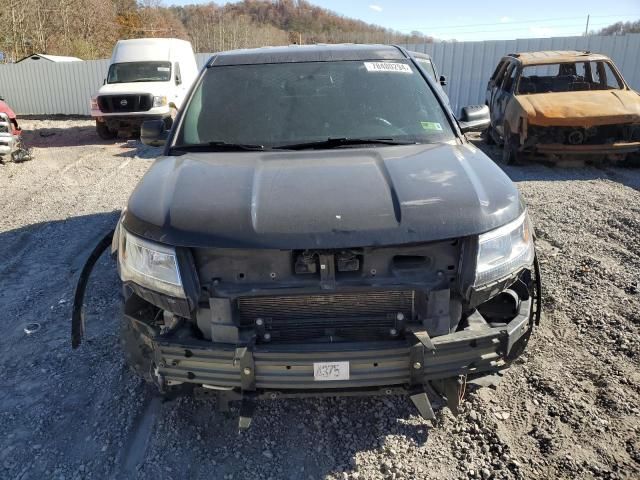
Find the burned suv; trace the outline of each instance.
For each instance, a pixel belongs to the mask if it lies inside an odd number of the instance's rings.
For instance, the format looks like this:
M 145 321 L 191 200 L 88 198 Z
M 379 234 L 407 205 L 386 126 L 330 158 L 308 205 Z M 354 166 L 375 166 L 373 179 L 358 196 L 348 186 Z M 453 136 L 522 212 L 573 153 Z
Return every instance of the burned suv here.
M 628 86 L 610 59 L 606 56 L 585 51 L 544 51 L 510 54 L 502 58 L 489 81 L 486 94 L 486 105 L 491 109 L 491 124 L 487 132 L 487 141 L 503 144 L 503 160 L 509 164 L 516 163 L 523 155 L 532 154 L 542 156 L 549 160 L 559 160 L 576 158 L 597 160 L 624 161 L 629 154 L 637 155 L 640 150 L 640 96 Z
M 463 130 L 487 128 L 487 107 L 467 108 L 459 122 L 452 116 L 433 80 L 404 49 L 388 46 L 336 45 L 267 48 L 220 53 L 211 59 L 201 73 L 170 133 L 160 121 L 143 123 L 142 138 L 148 144 L 165 143 L 164 156 L 155 161 L 132 194 L 114 233 L 113 244 L 124 289 L 123 349 L 131 368 L 163 391 L 186 390 L 216 394 L 222 408 L 231 400 L 241 400 L 241 426 L 248 426 L 254 399 L 312 395 L 408 394 L 425 418 L 434 416 L 427 393 L 444 396 L 455 410 L 464 383 L 494 376 L 522 352 L 539 314 L 539 290 L 532 228 L 524 202 L 514 184 L 491 160 L 465 140 Z

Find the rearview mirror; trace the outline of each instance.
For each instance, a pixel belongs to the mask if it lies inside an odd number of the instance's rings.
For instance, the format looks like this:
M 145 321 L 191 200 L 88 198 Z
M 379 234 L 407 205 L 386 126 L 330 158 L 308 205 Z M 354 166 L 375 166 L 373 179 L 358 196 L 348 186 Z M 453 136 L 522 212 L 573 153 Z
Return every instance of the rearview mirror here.
M 446 86 L 447 84 L 447 80 L 446 76 L 442 75 L 440 75 L 439 80 L 439 82 L 441 86 Z
M 473 105 L 462 108 L 462 115 L 458 119 L 461 131 L 464 133 L 473 131 L 477 132 L 482 131 L 489 127 L 490 123 L 490 111 L 488 106 L 484 105 Z
M 140 137 L 143 144 L 156 147 L 164 146 L 168 137 L 169 132 L 165 127 L 165 122 L 162 120 L 147 120 L 142 123 L 141 128 L 141 133 Z

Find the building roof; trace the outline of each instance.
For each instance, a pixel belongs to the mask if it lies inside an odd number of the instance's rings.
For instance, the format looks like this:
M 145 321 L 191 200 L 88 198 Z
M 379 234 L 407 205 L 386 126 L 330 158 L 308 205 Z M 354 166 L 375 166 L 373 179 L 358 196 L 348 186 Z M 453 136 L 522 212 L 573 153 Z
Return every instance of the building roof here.
M 37 60 L 44 59 L 53 62 L 71 62 L 82 61 L 82 59 L 75 57 L 66 56 L 62 56 L 43 54 L 32 54 L 21 59 L 16 62 L 17 63 L 21 62 L 25 60 Z
M 250 64 L 283 63 L 326 61 L 371 60 L 399 60 L 407 58 L 401 49 L 387 45 L 336 44 L 318 44 L 316 45 L 295 45 L 283 47 L 266 47 L 251 49 L 234 50 L 218 53 L 208 62 L 208 66 L 216 66 Z
M 515 57 L 524 65 L 535 65 L 561 63 L 581 61 L 611 60 L 604 55 L 588 52 L 590 51 L 540 51 L 538 52 L 524 52 L 512 54 L 509 54 L 510 57 Z

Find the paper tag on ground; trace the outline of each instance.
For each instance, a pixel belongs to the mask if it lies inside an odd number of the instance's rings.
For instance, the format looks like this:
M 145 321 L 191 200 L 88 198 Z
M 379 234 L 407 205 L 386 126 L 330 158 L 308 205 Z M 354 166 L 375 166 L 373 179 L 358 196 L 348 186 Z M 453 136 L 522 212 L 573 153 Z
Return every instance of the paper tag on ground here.
M 403 63 L 381 62 L 364 62 L 365 68 L 370 72 L 384 72 L 403 73 L 407 73 L 412 74 L 413 72 L 409 66 L 409 65 Z
M 349 380 L 349 362 L 314 362 L 314 380 L 319 381 L 324 381 Z

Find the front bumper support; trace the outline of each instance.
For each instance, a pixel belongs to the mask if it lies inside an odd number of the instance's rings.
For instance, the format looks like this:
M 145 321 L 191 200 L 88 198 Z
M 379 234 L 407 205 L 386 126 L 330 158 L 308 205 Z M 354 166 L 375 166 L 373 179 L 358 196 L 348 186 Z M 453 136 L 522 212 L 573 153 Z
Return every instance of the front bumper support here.
M 378 388 L 390 386 L 413 386 L 435 380 L 495 371 L 505 366 L 515 344 L 531 327 L 530 317 L 531 303 L 530 299 L 521 302 L 519 314 L 505 326 L 466 330 L 432 338 L 433 350 L 424 350 L 423 361 L 418 366 L 411 341 L 360 342 L 344 343 L 257 345 L 247 348 L 239 355 L 233 345 L 212 343 L 206 340 L 165 338 L 157 337 L 150 340 L 154 347 L 155 360 L 159 373 L 168 386 L 191 383 L 219 389 L 250 391 L 263 390 L 282 392 L 294 390 L 307 392 L 310 397 L 321 391 Z M 348 361 L 350 365 L 350 376 L 348 380 L 320 382 L 314 380 L 314 363 Z

